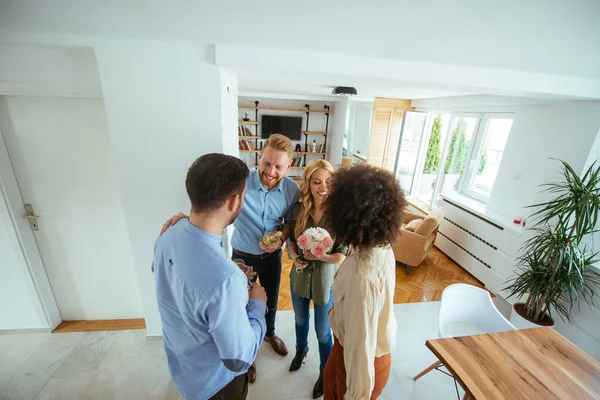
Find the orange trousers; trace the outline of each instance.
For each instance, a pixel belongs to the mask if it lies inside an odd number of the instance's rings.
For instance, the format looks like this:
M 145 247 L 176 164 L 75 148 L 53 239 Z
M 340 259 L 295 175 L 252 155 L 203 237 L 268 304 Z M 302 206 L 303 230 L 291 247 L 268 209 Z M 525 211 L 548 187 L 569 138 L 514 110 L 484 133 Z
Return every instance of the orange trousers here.
M 346 384 L 346 373 L 343 354 L 343 349 L 336 337 L 334 344 L 325 367 L 323 378 L 324 400 L 343 400 L 347 389 Z M 380 357 L 376 357 L 374 361 L 375 379 L 374 387 L 370 399 L 373 400 L 377 399 L 381 394 L 388 381 L 391 368 L 391 355 L 387 354 Z

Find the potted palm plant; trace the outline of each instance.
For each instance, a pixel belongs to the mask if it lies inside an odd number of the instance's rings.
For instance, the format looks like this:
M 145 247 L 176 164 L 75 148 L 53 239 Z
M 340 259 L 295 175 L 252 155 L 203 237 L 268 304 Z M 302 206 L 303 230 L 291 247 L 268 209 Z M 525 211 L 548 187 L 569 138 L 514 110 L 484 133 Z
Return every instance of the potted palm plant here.
M 600 167 L 593 163 L 580 178 L 569 164 L 561 160 L 562 166 L 561 170 L 562 178 L 560 182 L 542 185 L 545 191 L 553 196 L 553 200 L 529 206 L 535 210 L 530 218 L 536 223 L 532 226 L 533 236 L 524 243 L 517 260 L 518 274 L 509 284 L 510 297 L 526 299 L 525 303 L 515 303 L 510 321 L 518 328 L 524 328 L 554 324 L 552 317 L 556 314 L 566 321 L 572 322 L 571 312 L 574 306 L 579 306 L 582 300 L 591 306 L 596 306 L 596 296 L 600 283 L 600 276 L 590 268 L 598 252 L 594 252 L 585 244 L 590 235 L 597 231 L 598 218 L 600 211 Z

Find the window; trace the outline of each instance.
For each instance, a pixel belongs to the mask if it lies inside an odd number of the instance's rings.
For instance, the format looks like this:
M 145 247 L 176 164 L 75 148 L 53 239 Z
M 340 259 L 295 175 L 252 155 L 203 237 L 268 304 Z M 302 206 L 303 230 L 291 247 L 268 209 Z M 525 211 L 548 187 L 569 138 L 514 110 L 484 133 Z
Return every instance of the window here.
M 511 117 L 489 117 L 485 119 L 484 131 L 481 137 L 481 141 L 474 159 L 476 161 L 473 165 L 474 170 L 471 175 L 471 179 L 468 189 L 470 196 L 484 200 L 489 198 L 493 188 L 500 165 L 505 146 L 512 126 L 513 121 Z
M 407 194 L 432 207 L 437 205 L 441 194 L 452 192 L 460 193 L 484 202 L 490 197 L 499 168 L 504 150 L 512 125 L 512 115 L 505 114 L 441 113 L 415 113 L 412 124 L 404 123 L 400 137 L 395 172 L 400 184 Z
M 442 167 L 442 159 L 444 147 L 449 130 L 450 118 L 450 114 L 434 114 L 430 116 L 430 126 L 425 130 L 429 133 L 422 139 L 428 144 L 422 152 L 424 152 L 421 173 L 416 176 L 415 183 L 414 196 L 419 200 L 427 205 L 431 205 L 439 178 L 439 173 Z

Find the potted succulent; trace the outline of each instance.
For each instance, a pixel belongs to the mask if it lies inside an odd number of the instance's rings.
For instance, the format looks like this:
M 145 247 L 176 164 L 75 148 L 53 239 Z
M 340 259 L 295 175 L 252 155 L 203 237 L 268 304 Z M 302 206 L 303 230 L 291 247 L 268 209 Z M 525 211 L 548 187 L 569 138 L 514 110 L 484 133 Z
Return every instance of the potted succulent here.
M 515 303 L 510 321 L 518 328 L 524 328 L 554 324 L 552 317 L 556 314 L 566 321 L 572 322 L 571 312 L 574 306 L 579 306 L 582 300 L 591 306 L 596 306 L 596 295 L 600 286 L 600 276 L 590 268 L 598 252 L 594 253 L 586 244 L 591 234 L 597 232 L 600 209 L 600 167 L 593 163 L 580 178 L 569 164 L 561 160 L 562 166 L 561 171 L 563 179 L 559 182 L 542 185 L 546 192 L 553 196 L 552 200 L 530 206 L 535 210 L 530 218 L 536 223 L 532 226 L 533 236 L 523 244 L 517 261 L 518 269 L 517 276 L 509 282 L 507 289 L 511 294 L 507 297 L 517 296 L 517 298 L 526 299 L 525 303 Z

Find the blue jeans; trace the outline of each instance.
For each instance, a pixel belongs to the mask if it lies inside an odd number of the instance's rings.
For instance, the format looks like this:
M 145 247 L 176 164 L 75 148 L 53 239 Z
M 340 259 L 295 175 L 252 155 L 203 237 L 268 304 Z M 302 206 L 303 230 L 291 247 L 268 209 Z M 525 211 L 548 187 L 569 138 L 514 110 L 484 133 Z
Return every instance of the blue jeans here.
M 333 301 L 332 291 L 330 291 L 329 301 L 325 305 L 321 306 L 314 304 L 315 328 L 319 344 L 320 366 L 321 373 L 325 366 L 333 345 L 333 341 L 332 332 L 329 324 L 328 313 L 332 307 Z M 295 317 L 296 345 L 296 350 L 304 350 L 308 345 L 308 337 L 310 317 L 310 299 L 298 296 L 294 292 L 293 288 L 291 288 L 292 301 Z

